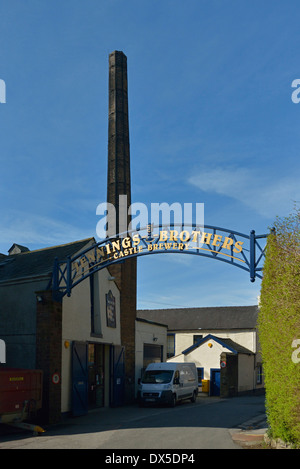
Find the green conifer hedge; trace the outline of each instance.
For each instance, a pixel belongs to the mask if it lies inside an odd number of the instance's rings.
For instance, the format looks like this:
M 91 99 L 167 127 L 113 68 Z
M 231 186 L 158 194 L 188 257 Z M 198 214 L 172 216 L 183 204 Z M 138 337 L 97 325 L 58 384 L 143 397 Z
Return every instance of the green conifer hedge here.
M 279 438 L 287 442 L 300 446 L 300 229 L 300 212 L 297 208 L 294 213 L 288 217 L 277 220 L 268 238 L 261 291 L 258 327 L 265 381 L 267 414 L 269 429 L 272 438 Z

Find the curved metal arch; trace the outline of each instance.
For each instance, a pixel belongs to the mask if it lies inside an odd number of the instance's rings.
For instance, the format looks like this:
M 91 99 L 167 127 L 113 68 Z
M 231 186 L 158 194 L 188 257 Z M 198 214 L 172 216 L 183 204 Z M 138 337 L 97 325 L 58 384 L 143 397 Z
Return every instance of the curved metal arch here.
M 268 235 L 256 235 L 253 229 L 249 235 L 237 231 L 210 225 L 203 227 L 196 226 L 191 224 L 187 225 L 176 224 L 171 226 L 159 225 L 148 225 L 144 228 L 119 234 L 113 237 L 104 239 L 86 248 L 71 258 L 60 260 L 56 259 L 53 271 L 52 282 L 53 293 L 56 298 L 61 298 L 66 295 L 70 296 L 71 290 L 83 280 L 106 267 L 123 262 L 127 259 L 153 254 L 175 253 L 196 255 L 221 261 L 235 266 L 250 273 L 250 279 L 253 283 L 256 277 L 263 278 L 258 272 L 262 271 L 261 263 L 265 255 L 265 248 L 260 245 L 260 239 L 266 239 Z M 257 247 L 260 252 L 258 259 L 256 259 L 256 251 Z

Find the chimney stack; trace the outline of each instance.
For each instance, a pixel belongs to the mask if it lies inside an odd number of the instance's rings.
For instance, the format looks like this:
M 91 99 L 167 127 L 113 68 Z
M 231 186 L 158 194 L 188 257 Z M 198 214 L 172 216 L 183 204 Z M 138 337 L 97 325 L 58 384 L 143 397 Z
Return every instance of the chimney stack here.
M 116 210 L 116 232 L 118 233 L 127 230 L 129 220 L 127 216 L 127 225 L 120 230 L 119 219 L 119 195 L 127 195 L 127 214 L 131 201 L 130 159 L 129 129 L 128 108 L 127 62 L 127 58 L 122 51 L 114 51 L 109 56 L 109 117 L 108 140 L 108 170 L 107 193 L 107 202 L 113 204 Z
M 119 226 L 119 195 L 127 195 L 127 207 L 125 207 L 127 215 L 127 223 L 125 229 L 121 229 L 122 232 L 127 230 L 129 222 L 128 209 L 131 203 L 130 159 L 129 136 L 128 103 L 127 74 L 127 59 L 123 52 L 115 51 L 109 55 L 109 115 L 108 138 L 108 168 L 107 191 L 107 202 L 113 204 L 116 210 L 116 231 L 120 233 Z M 116 264 L 109 267 L 110 274 L 116 278 L 116 283 L 120 291 L 120 312 L 121 334 L 121 343 L 125 348 L 125 403 L 133 402 L 135 395 L 135 334 L 136 304 L 137 262 L 136 258 L 127 259 L 121 264 Z

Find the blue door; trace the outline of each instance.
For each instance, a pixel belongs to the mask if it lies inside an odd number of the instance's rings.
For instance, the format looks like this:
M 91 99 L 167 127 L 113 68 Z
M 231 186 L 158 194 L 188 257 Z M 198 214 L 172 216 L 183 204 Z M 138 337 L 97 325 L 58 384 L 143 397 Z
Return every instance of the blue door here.
M 210 372 L 210 395 L 215 396 L 219 396 L 220 394 L 220 369 L 211 369 Z
M 125 348 L 122 346 L 115 345 L 111 347 L 110 353 L 111 367 L 111 378 L 112 382 L 111 391 L 111 406 L 113 407 L 120 406 L 124 404 L 125 396 L 125 360 Z
M 88 347 L 86 343 L 78 342 L 73 342 L 72 347 L 72 412 L 73 416 L 78 416 L 87 414 L 88 410 Z

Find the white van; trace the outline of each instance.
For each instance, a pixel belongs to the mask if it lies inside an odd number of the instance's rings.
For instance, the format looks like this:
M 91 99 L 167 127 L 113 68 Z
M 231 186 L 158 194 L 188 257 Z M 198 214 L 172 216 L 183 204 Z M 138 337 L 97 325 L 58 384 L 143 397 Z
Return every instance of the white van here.
M 148 403 L 165 403 L 174 407 L 177 401 L 185 399 L 191 399 L 192 402 L 195 402 L 198 392 L 198 382 L 197 371 L 195 363 L 188 363 L 163 362 L 159 363 L 153 363 L 148 365 L 142 378 L 139 382 L 138 394 L 137 394 L 139 405 L 144 405 Z

